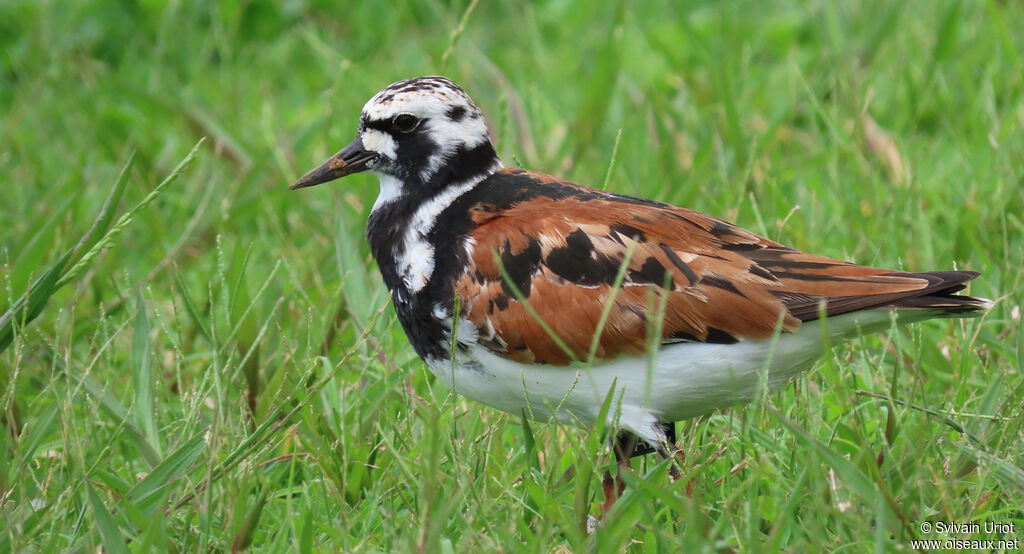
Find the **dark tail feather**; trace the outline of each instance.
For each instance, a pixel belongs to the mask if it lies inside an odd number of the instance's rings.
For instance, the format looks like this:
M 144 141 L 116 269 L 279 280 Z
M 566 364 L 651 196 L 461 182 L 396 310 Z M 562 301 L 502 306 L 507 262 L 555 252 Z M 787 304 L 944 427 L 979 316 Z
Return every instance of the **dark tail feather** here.
M 979 272 L 969 271 L 937 271 L 933 272 L 910 273 L 906 276 L 928 279 L 930 284 L 922 290 L 914 291 L 914 295 L 897 299 L 878 307 L 914 310 L 921 309 L 938 310 L 942 316 L 953 317 L 977 317 L 992 306 L 992 302 L 987 299 L 968 296 L 961 296 L 954 294 L 965 288 L 967 282 L 979 276 Z
M 977 317 L 992 306 L 992 302 L 986 299 L 967 296 L 959 296 L 955 294 L 965 288 L 967 282 L 981 275 L 972 271 L 936 271 L 915 273 L 893 272 L 887 275 L 924 279 L 929 283 L 918 290 L 858 296 L 839 296 L 827 297 L 787 294 L 781 296 L 784 300 L 791 315 L 803 321 L 812 321 L 819 318 L 819 303 L 825 300 L 827 317 L 864 310 L 881 309 L 894 309 L 905 312 L 910 317 L 912 311 L 919 310 L 918 316 L 910 319 L 927 319 L 935 317 Z

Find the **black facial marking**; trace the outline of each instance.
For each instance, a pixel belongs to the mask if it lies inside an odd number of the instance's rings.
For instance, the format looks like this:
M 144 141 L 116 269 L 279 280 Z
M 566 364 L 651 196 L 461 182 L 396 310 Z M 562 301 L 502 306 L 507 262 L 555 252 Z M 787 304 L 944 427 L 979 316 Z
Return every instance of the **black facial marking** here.
M 446 117 L 452 121 L 457 123 L 461 121 L 465 117 L 466 113 L 465 107 L 461 106 L 453 106 L 446 111 Z
M 369 120 L 364 113 L 360 123 L 360 130 L 375 129 L 388 133 L 396 144 L 396 155 L 394 160 L 382 159 L 376 169 L 380 172 L 395 176 L 405 185 L 406 190 L 425 191 L 429 194 L 454 182 L 460 182 L 484 175 L 498 163 L 498 159 L 489 140 L 474 147 L 435 144 L 434 138 L 413 114 L 400 114 L 387 120 Z M 478 111 L 459 86 L 447 78 L 431 76 L 410 79 L 394 83 L 378 94 L 374 101 L 379 104 L 387 104 L 404 101 L 402 95 L 417 94 L 435 95 L 438 101 L 460 99 L 470 104 L 449 108 L 448 115 L 456 121 Z M 446 158 L 439 169 L 432 175 L 422 173 L 433 155 L 437 153 L 443 145 L 446 149 Z
M 361 122 L 361 126 L 365 129 L 374 129 L 386 132 L 390 132 L 391 122 L 386 120 L 371 120 L 367 119 Z
M 472 148 L 467 148 L 461 145 L 449 156 L 447 163 L 442 165 L 428 180 L 425 184 L 428 189 L 434 190 L 442 188 L 451 183 L 464 182 L 473 177 L 478 177 L 493 169 L 499 160 L 489 139 Z M 412 135 L 422 134 L 422 128 Z M 403 155 L 399 151 L 399 156 Z
M 521 292 L 524 298 L 529 298 L 531 291 L 532 276 L 536 271 L 541 259 L 541 250 L 540 243 L 533 237 L 528 237 L 528 243 L 526 248 L 518 254 L 513 254 L 508 239 L 500 254 L 500 259 L 509 279 L 502 278 L 502 288 L 506 295 L 515 296 L 515 292 L 509 285 L 509 281 Z
M 668 291 L 674 289 L 675 285 L 670 273 L 665 268 L 657 259 L 652 256 L 646 259 L 639 271 L 630 270 L 628 274 L 630 280 L 635 283 L 649 283 L 663 288 L 667 284 Z
M 630 225 L 623 223 L 615 223 L 609 227 L 613 231 L 624 236 L 632 238 L 640 242 L 644 242 L 646 238 L 645 234 L 640 230 Z
M 495 167 L 499 160 L 489 140 L 470 148 L 460 144 L 446 156 L 446 161 L 432 174 L 422 175 L 421 171 L 428 166 L 428 160 L 441 148 L 432 138 L 428 128 L 414 119 L 415 125 L 410 129 L 397 128 L 394 120 L 381 121 L 377 120 L 367 121 L 363 127 L 367 129 L 376 129 L 389 134 L 396 144 L 396 161 L 386 160 L 379 170 L 394 176 L 402 181 L 410 199 L 417 203 L 422 202 L 453 183 L 462 183 L 474 177 L 479 178 Z
M 659 246 L 673 264 L 685 275 L 689 282 L 689 286 L 694 286 L 699 280 L 699 276 L 685 263 L 679 257 L 671 248 L 664 244 L 659 244 Z

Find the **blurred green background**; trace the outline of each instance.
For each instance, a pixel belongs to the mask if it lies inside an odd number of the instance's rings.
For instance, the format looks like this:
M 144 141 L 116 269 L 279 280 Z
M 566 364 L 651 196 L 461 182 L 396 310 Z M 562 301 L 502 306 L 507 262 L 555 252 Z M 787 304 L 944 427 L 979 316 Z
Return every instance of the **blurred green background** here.
M 825 550 L 909 550 L 923 520 L 1024 522 L 1024 356 L 1020 320 L 1024 220 L 1024 4 L 1015 1 L 693 2 L 507 2 L 1 1 L 0 8 L 0 277 L 0 329 L 11 341 L 1 354 L 0 553 L 11 551 L 418 551 Z M 425 372 L 387 308 L 387 297 L 361 235 L 378 186 L 368 175 L 297 193 L 285 186 L 351 140 L 363 102 L 393 80 L 442 73 L 461 83 L 488 115 L 503 160 L 591 185 L 697 208 L 801 249 L 862 263 L 918 270 L 958 268 L 982 271 L 970 292 L 1000 300 L 985 320 L 930 322 L 837 348 L 802 381 L 749 407 L 723 411 L 682 425 L 687 477 L 674 482 L 657 460 L 636 460 L 627 494 L 591 535 L 586 518 L 599 512 L 601 472 L 608 466 L 607 432 L 532 424 L 452 395 Z M 203 136 L 191 165 L 147 199 Z M 74 250 L 98 216 L 101 225 Z

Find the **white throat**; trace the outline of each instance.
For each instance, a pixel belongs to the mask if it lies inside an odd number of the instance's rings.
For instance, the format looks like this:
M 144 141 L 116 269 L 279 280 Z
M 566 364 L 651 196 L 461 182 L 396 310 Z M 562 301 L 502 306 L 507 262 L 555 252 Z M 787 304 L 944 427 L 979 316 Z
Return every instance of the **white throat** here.
M 403 184 L 399 179 L 387 174 L 375 173 L 379 180 L 380 184 L 379 194 L 372 207 L 371 213 L 376 211 L 381 207 L 392 202 L 402 195 L 403 189 Z

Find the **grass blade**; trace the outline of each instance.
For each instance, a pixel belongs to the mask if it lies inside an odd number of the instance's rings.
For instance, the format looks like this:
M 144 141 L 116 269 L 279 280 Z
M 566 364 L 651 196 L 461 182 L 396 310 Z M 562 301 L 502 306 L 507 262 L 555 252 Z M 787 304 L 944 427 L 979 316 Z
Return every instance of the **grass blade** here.
M 126 554 L 130 553 L 118 526 L 90 483 L 86 479 L 85 486 L 87 499 L 93 514 L 94 521 L 100 536 L 105 551 L 114 554 Z
M 175 286 L 184 304 L 185 310 L 191 321 L 207 341 L 212 342 L 211 334 L 205 323 L 204 318 L 200 316 L 193 299 L 176 265 L 173 274 Z
M 154 385 L 151 364 L 152 355 L 149 338 L 150 328 L 146 314 L 142 292 L 138 289 L 137 298 L 137 309 L 131 355 L 133 375 L 133 387 L 134 401 L 133 410 L 135 422 L 145 435 L 149 443 L 159 456 L 161 452 L 158 433 L 155 417 L 153 394 Z
M 160 461 L 160 456 L 149 443 L 142 431 L 131 422 L 129 418 L 128 409 L 115 397 L 88 375 L 80 376 L 74 373 L 68 372 L 69 376 L 76 381 L 91 395 L 98 400 L 100 409 L 113 419 L 127 431 L 126 437 L 148 464 L 154 466 Z
M 13 341 L 17 328 L 24 327 L 34 320 L 41 312 L 50 298 L 59 288 L 57 284 L 62 272 L 72 257 L 73 251 L 69 251 L 27 290 L 11 307 L 0 318 L 0 352 L 4 351 Z
M 254 531 L 258 523 L 268 496 L 269 487 L 263 490 L 258 496 L 252 509 L 247 515 L 241 528 L 237 533 L 231 549 L 231 553 L 243 552 L 252 544 Z
M 1015 490 L 1020 494 L 1024 494 L 1024 470 L 1007 460 L 974 447 L 968 444 L 952 443 L 956 448 L 974 458 L 979 465 L 991 469 L 998 480 L 1004 487 Z
M 72 281 L 88 268 L 97 255 L 105 249 L 114 245 L 116 239 L 131 222 L 133 217 L 157 198 L 169 184 L 175 180 L 193 161 L 205 139 L 199 140 L 190 152 L 171 172 L 167 177 L 134 207 L 120 217 L 112 228 L 96 240 L 88 241 L 89 247 L 83 256 L 61 278 L 56 286 L 61 287 Z M 105 216 L 105 220 L 108 224 L 113 214 L 109 213 Z
M 861 498 L 869 505 L 878 504 L 879 492 L 872 479 L 861 471 L 854 463 L 809 434 L 802 428 L 792 423 L 781 414 L 770 410 L 780 422 L 806 444 L 827 464 L 833 469 L 849 490 Z
M 115 239 L 131 221 L 132 217 L 151 202 L 191 163 L 204 139 L 201 139 L 192 150 L 165 179 L 138 204 L 122 216 L 114 226 L 108 230 L 126 183 L 124 177 L 134 158 L 134 151 L 123 167 L 94 222 L 74 247 L 66 252 L 49 270 L 0 317 L 0 353 L 11 344 L 16 333 L 16 328 L 25 326 L 39 316 L 51 297 L 61 288 L 71 282 L 88 268 L 100 252 L 114 244 Z
M 211 473 L 207 481 L 199 485 L 175 504 L 175 509 L 180 508 L 190 501 L 209 484 L 220 479 L 226 472 L 239 464 L 246 455 L 269 440 L 269 431 L 279 428 L 293 417 L 322 389 L 359 350 L 374 328 L 377 322 L 389 305 L 384 305 L 376 313 L 356 340 L 333 368 L 306 390 L 294 395 L 302 394 L 307 400 L 297 403 L 286 413 L 284 407 L 290 404 L 294 398 L 289 399 L 277 408 L 225 458 Z M 306 384 L 313 375 L 312 367 L 306 378 Z
M 61 258 L 20 297 L 11 306 L 0 318 L 0 352 L 4 351 L 11 343 L 16 333 L 16 327 L 23 327 L 38 317 L 52 295 L 64 285 L 60 281 L 67 266 L 78 260 L 82 252 L 92 247 L 106 231 L 110 224 L 127 182 L 124 178 L 135 157 L 134 149 L 122 167 L 96 218 L 75 246 L 67 251 Z
M 158 500 L 160 492 L 191 470 L 207 447 L 205 438 L 207 430 L 205 428 L 192 437 L 159 463 L 153 470 L 127 493 L 126 498 L 140 509 L 145 510 L 154 505 L 153 501 Z

